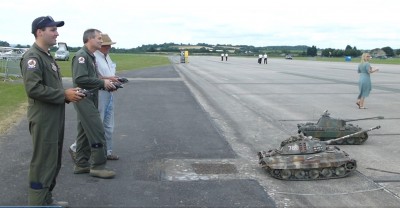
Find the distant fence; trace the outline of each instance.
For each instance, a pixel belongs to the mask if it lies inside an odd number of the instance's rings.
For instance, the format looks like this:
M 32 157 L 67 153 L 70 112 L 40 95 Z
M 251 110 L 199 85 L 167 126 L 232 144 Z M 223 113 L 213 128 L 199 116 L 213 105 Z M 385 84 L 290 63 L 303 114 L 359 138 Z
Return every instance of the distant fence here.
M 7 80 L 11 78 L 16 78 L 21 77 L 20 64 L 21 56 L 0 56 L 0 76 L 4 77 L 4 80 Z

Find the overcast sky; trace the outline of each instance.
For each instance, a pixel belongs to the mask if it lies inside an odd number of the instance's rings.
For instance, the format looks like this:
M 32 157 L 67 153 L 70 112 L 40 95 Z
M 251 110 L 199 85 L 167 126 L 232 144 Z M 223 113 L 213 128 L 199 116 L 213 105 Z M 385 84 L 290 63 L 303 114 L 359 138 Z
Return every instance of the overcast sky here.
M 0 22 L 0 41 L 5 41 L 11 44 L 31 45 L 35 40 L 31 32 L 31 23 L 36 17 L 50 15 L 57 21 L 64 20 L 66 24 L 58 29 L 60 35 L 57 40 L 74 47 L 83 46 L 82 37 L 84 30 L 91 28 L 95 28 L 109 34 L 112 40 L 118 43 L 113 46 L 119 48 L 135 48 L 139 46 L 148 44 L 177 43 L 190 44 L 194 45 L 198 43 L 264 46 L 303 45 L 310 46 L 314 45 L 318 48 L 328 48 L 345 49 L 346 44 L 359 49 L 371 49 L 389 46 L 395 49 L 400 49 L 399 3 L 395 1 L 349 0 L 335 0 L 331 1 L 317 0 L 247 0 L 243 1 L 215 0 L 180 1 L 176 0 L 141 0 L 137 1 L 121 0 L 107 0 L 101 1 L 83 0 L 7 0 L 1 1 Z

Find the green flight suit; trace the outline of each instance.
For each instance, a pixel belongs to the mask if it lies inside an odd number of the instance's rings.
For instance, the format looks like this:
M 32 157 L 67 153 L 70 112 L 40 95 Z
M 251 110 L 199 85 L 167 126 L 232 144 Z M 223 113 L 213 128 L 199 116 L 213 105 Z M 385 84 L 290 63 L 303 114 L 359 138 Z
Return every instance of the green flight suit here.
M 51 54 L 41 49 L 35 42 L 30 49 L 23 55 L 20 64 L 21 71 L 25 88 L 28 98 L 28 105 L 27 116 L 29 124 L 29 130 L 32 137 L 33 149 L 29 172 L 29 186 L 28 201 L 29 205 L 49 205 L 52 201 L 52 196 L 51 192 L 54 188 L 56 184 L 56 178 L 61 167 L 61 163 L 62 149 L 64 137 L 65 111 L 65 95 L 61 77 L 60 70 Z
M 99 170 L 104 169 L 107 160 L 106 155 L 106 145 L 104 128 L 100 116 L 98 109 L 98 89 L 104 86 L 104 80 L 98 78 L 96 62 L 94 54 L 89 51 L 86 46 L 85 46 L 76 53 L 72 60 L 72 74 L 74 87 L 79 87 L 82 89 L 89 90 L 92 94 L 81 101 L 73 104 L 77 112 L 78 124 L 77 128 L 78 132 L 77 138 L 76 165 L 80 167 L 88 167 Z

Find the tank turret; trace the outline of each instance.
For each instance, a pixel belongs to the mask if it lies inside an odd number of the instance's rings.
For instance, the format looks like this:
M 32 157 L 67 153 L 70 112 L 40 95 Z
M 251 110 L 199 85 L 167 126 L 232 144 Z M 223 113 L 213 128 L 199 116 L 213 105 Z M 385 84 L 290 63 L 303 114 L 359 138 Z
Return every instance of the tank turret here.
M 366 118 L 354 119 L 342 119 L 334 118 L 330 117 L 330 112 L 329 114 L 327 109 L 321 116 L 317 123 L 310 122 L 297 124 L 298 129 L 298 133 L 302 133 L 306 136 L 311 136 L 315 138 L 318 138 L 323 141 L 345 136 L 362 130 L 362 128 L 356 125 L 351 124 L 346 122 L 362 120 L 380 119 L 384 119 L 384 116 L 379 116 Z M 358 134 L 352 137 L 349 137 L 343 140 L 339 140 L 332 144 L 361 144 L 365 142 L 368 138 L 368 134 L 366 132 L 363 134 Z
M 329 144 L 360 134 L 380 128 L 380 125 L 372 128 L 341 137 L 325 141 L 320 141 L 319 139 L 299 134 L 298 136 L 293 136 L 281 142 L 280 148 L 267 151 L 258 152 L 259 164 L 274 178 L 285 180 L 319 180 L 324 179 L 339 178 L 347 176 L 356 169 L 356 161 L 350 157 L 346 152 L 340 150 L 338 147 L 329 145 Z

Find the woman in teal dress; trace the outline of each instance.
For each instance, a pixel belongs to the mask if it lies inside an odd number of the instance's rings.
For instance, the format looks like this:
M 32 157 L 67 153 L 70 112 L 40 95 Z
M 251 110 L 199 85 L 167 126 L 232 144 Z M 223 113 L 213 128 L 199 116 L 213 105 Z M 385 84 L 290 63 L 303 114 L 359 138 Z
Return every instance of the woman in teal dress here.
M 368 97 L 372 88 L 370 76 L 370 74 L 379 71 L 379 69 L 371 67 L 369 60 L 371 59 L 371 55 L 368 53 L 363 53 L 361 58 L 361 62 L 358 67 L 359 79 L 359 90 L 360 90 L 356 104 L 358 105 L 359 109 L 367 109 L 364 105 L 365 96 L 366 97 Z

